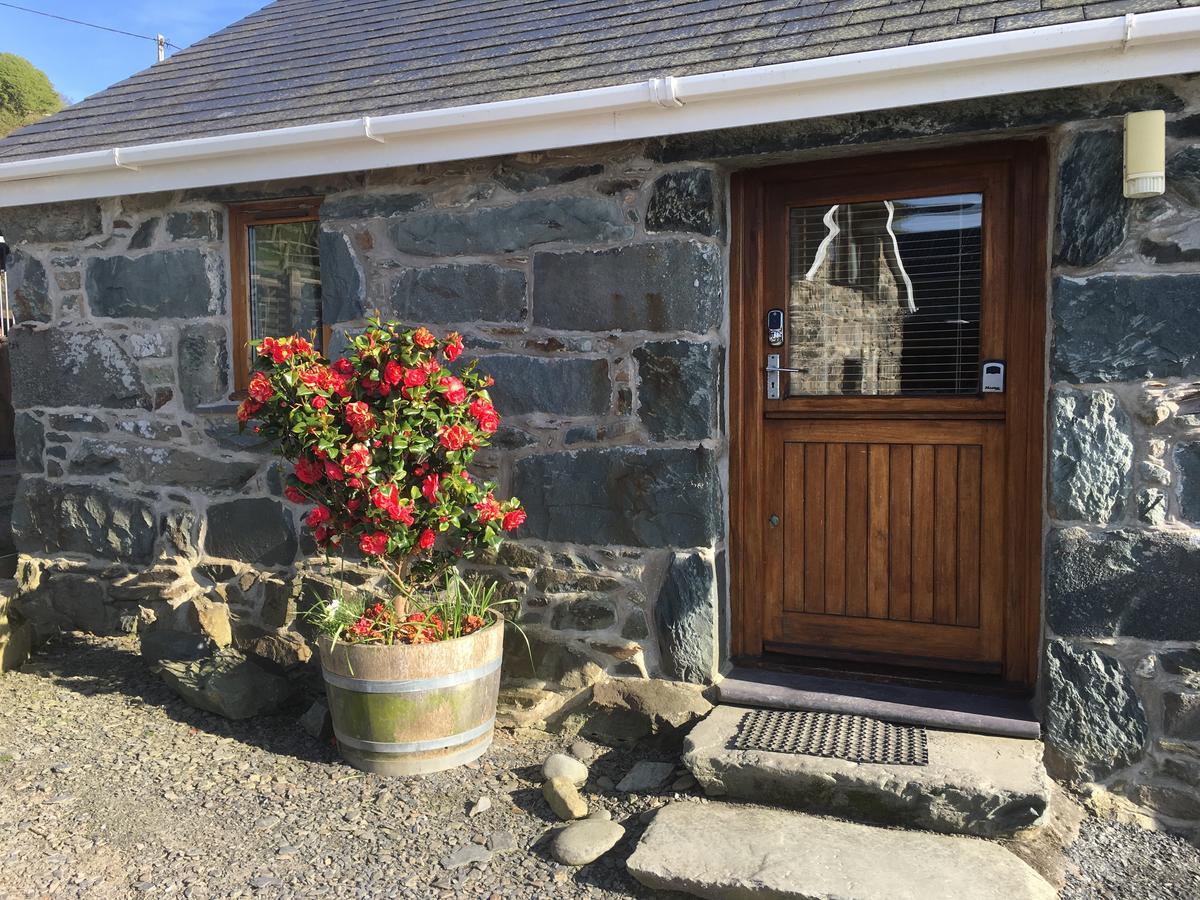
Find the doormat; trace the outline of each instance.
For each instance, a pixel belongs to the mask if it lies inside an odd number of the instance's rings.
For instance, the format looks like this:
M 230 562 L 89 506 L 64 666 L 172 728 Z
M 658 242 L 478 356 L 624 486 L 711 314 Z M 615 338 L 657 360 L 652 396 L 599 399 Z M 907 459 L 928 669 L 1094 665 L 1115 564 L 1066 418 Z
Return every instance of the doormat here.
M 809 711 L 757 709 L 746 712 L 730 749 L 751 750 L 819 756 L 857 762 L 899 765 L 928 765 L 927 732 L 921 726 L 898 725 L 858 715 Z

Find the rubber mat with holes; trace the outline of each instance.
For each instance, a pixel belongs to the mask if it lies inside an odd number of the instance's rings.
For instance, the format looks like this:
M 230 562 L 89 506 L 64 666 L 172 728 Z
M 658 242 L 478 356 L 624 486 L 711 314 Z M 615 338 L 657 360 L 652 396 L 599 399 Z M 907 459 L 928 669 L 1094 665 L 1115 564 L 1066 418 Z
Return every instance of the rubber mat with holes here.
M 818 756 L 867 763 L 906 765 L 928 765 L 927 732 L 920 726 L 898 725 L 858 715 L 808 711 L 758 709 L 748 711 L 743 717 L 731 749 L 753 750 Z

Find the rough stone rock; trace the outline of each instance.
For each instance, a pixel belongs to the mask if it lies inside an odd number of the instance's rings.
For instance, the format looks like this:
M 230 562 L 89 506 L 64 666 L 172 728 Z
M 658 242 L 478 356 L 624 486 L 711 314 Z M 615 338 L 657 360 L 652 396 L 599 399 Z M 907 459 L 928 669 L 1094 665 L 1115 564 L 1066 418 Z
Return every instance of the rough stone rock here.
M 115 494 L 97 485 L 80 485 L 51 482 L 36 478 L 24 478 L 18 490 L 13 515 L 13 532 L 17 547 L 23 552 L 59 553 L 73 552 L 117 560 L 130 564 L 145 564 L 151 559 L 156 533 L 155 520 L 148 505 L 144 501 Z
M 511 323 L 524 321 L 526 300 L 526 281 L 523 271 L 484 264 L 455 264 L 401 269 L 393 284 L 390 300 L 390 313 L 403 321 L 453 325 L 469 322 L 488 322 Z
M 608 628 L 616 622 L 616 613 L 611 602 L 601 598 L 586 597 L 570 602 L 561 602 L 555 606 L 552 621 L 554 629 L 567 630 L 594 631 Z
M 1167 162 L 1166 171 L 1167 182 L 1171 190 L 1179 194 L 1193 207 L 1200 207 L 1200 147 L 1190 146 L 1183 149 L 1173 155 Z
M 767 797 L 772 805 L 874 824 L 992 837 L 1010 834 L 1038 823 L 1049 803 L 1052 783 L 1042 764 L 1043 745 L 1037 741 L 928 729 L 928 765 L 920 766 L 867 763 L 809 755 L 730 749 L 746 710 L 722 704 L 692 729 L 685 743 L 683 760 L 707 795 L 760 803 Z
M 1192 220 L 1178 226 L 1150 230 L 1140 241 L 1138 247 L 1139 254 L 1160 265 L 1169 265 L 1200 262 L 1200 222 Z
M 548 779 L 559 777 L 565 778 L 578 788 L 586 783 L 589 773 L 587 766 L 579 760 L 561 753 L 556 753 L 550 755 L 545 761 L 542 768 L 543 778 Z
M 19 668 L 28 658 L 33 641 L 33 629 L 11 606 L 9 597 L 0 593 L 0 674 Z
M 1141 755 L 1148 736 L 1146 716 L 1129 677 L 1117 661 L 1095 650 L 1055 639 L 1048 642 L 1042 679 L 1045 692 L 1045 709 L 1044 723 L 1046 740 L 1053 753 L 1051 757 L 1068 777 L 1086 780 L 1100 780 L 1115 771 L 1131 764 Z
M 309 707 L 300 720 L 301 727 L 315 739 L 321 741 L 327 741 L 333 736 L 332 721 L 327 703 L 323 700 L 316 700 Z
M 495 377 L 496 383 L 489 392 L 501 415 L 517 416 L 540 412 L 553 415 L 603 415 L 608 413 L 612 403 L 612 388 L 607 360 L 575 357 L 539 357 L 503 354 L 479 357 L 479 371 Z
M 1070 266 L 1087 267 L 1097 263 L 1118 248 L 1124 240 L 1129 202 L 1123 197 L 1123 137 L 1119 131 L 1092 131 L 1077 134 L 1064 157 L 1059 176 L 1058 261 Z
M 1174 460 L 1181 477 L 1179 489 L 1180 510 L 1182 517 L 1196 524 L 1200 524 L 1200 442 L 1181 442 L 1175 446 Z
M 116 475 L 128 482 L 175 486 L 211 493 L 241 490 L 258 471 L 259 463 L 219 458 L 211 454 L 202 454 L 179 448 L 88 438 L 80 442 L 78 451 L 67 467 L 68 472 L 75 475 Z
M 514 495 L 521 497 L 529 517 L 527 527 L 531 538 L 587 544 L 653 547 L 691 547 L 709 545 L 721 531 L 720 479 L 715 454 L 706 447 L 673 449 L 604 448 L 523 457 L 514 463 Z
M 705 334 L 720 323 L 723 305 L 724 265 L 719 248 L 693 241 L 676 240 L 576 252 L 541 252 L 534 255 L 533 323 L 541 327 L 585 331 L 685 331 Z
M 1200 742 L 1200 692 L 1193 690 L 1167 691 L 1163 696 L 1163 730 L 1167 737 L 1193 742 Z
M 209 638 L 219 647 L 228 647 L 232 642 L 232 630 L 229 609 L 226 603 L 216 602 L 206 597 L 196 596 L 189 602 L 198 630 Z
M 179 365 L 180 390 L 186 407 L 191 410 L 201 405 L 227 401 L 230 388 L 230 365 L 227 333 L 221 325 L 213 323 L 191 323 L 181 329 L 177 346 Z
M 17 326 L 9 334 L 12 373 L 13 405 L 18 408 L 71 406 L 121 408 L 150 408 L 150 401 L 136 365 L 115 340 L 98 329 L 76 329 L 58 328 L 35 330 L 28 326 Z
M 443 868 L 451 870 L 474 864 L 487 862 L 491 856 L 491 852 L 485 847 L 474 843 L 462 845 L 442 859 L 440 863 Z
M 1054 326 L 1052 357 L 1054 379 L 1077 383 L 1134 381 L 1152 378 L 1186 377 L 1200 375 L 1200 315 L 1193 300 L 1200 290 L 1200 275 L 1183 274 L 1177 275 L 1102 275 L 1083 280 L 1059 277 L 1054 280 L 1052 311 Z
M 364 281 L 362 272 L 347 235 L 322 228 L 318 238 L 320 263 L 322 321 L 329 325 L 360 318 L 365 314 Z
M 17 412 L 14 421 L 14 432 L 16 448 L 16 458 L 21 471 L 27 473 L 41 473 L 44 468 L 43 458 L 44 444 L 44 427 L 39 419 L 27 412 Z
M 508 190 L 515 192 L 524 192 L 554 185 L 568 183 L 602 173 L 605 166 L 598 164 L 574 164 L 555 166 L 542 166 L 532 169 L 521 169 L 504 166 L 495 172 L 493 177 Z
M 668 173 L 656 179 L 646 213 L 645 227 L 648 232 L 692 232 L 712 236 L 720 230 L 721 216 L 716 204 L 712 171 L 705 169 L 695 169 Z
M 159 664 L 163 680 L 190 705 L 234 720 L 245 719 L 274 712 L 290 698 L 291 687 L 286 678 L 268 672 L 234 651 L 223 651 L 207 659 L 191 661 L 164 661 Z
M 1164 672 L 1172 675 L 1195 676 L 1200 675 L 1200 648 L 1187 648 L 1189 649 L 1168 650 L 1158 653 L 1158 663 Z
M 214 294 L 207 270 L 205 254 L 198 249 L 151 252 L 137 257 L 99 257 L 88 260 L 86 272 L 86 287 L 89 305 L 95 316 L 112 318 L 198 318 L 220 313 L 220 301 Z
M 244 498 L 211 504 L 208 509 L 206 547 L 208 554 L 217 558 L 232 559 L 266 566 L 290 564 L 295 559 L 297 551 L 297 537 L 291 517 L 279 502 L 264 498 Z
M 210 210 L 177 211 L 169 213 L 166 219 L 166 228 L 171 240 L 196 240 L 215 241 L 221 239 L 223 232 L 223 217 L 217 212 Z
M 529 199 L 507 206 L 460 210 L 442 210 L 417 212 L 393 223 L 389 230 L 393 243 L 399 251 L 416 255 L 443 256 L 508 253 L 552 242 L 603 242 L 627 239 L 634 233 L 620 207 L 610 200 L 585 197 L 564 197 L 552 199 Z
M 504 670 L 507 677 L 534 679 L 572 691 L 587 687 L 604 677 L 604 672 L 589 655 L 576 644 L 565 641 L 551 630 L 534 625 L 525 625 L 523 638 L 512 629 L 506 634 L 504 654 Z
M 627 864 L 630 874 L 654 890 L 680 891 L 714 900 L 745 900 L 752 897 L 786 900 L 1054 900 L 1058 893 L 1031 868 L 1000 846 L 982 841 L 907 830 L 889 830 L 780 810 L 732 804 L 676 802 L 659 810 Z
M 102 221 L 99 204 L 94 200 L 87 200 L 6 208 L 0 211 L 0 232 L 4 233 L 9 244 L 13 246 L 23 243 L 65 243 L 82 241 L 102 233 Z
M 258 636 L 246 644 L 244 648 L 247 653 L 253 655 L 257 661 L 262 662 L 271 670 L 288 671 L 306 663 L 312 658 L 312 649 L 301 635 L 290 631 L 283 630 Z
M 346 219 L 385 218 L 400 215 L 422 209 L 429 205 L 429 200 L 425 195 L 415 192 L 389 192 L 391 193 L 347 194 L 325 199 L 320 208 L 320 216 L 323 221 L 334 219 Z
M 1129 418 L 1112 392 L 1057 389 L 1053 392 L 1051 403 L 1050 493 L 1051 515 L 1060 520 L 1081 520 L 1104 525 L 1120 517 L 1129 492 L 1134 449 Z
M 193 661 L 209 657 L 217 650 L 216 645 L 205 635 L 169 629 L 157 628 L 140 633 L 140 651 L 143 657 L 153 664 L 166 660 L 179 661 Z
M 559 832 L 551 846 L 551 850 L 556 860 L 564 865 L 577 866 L 586 865 L 593 862 L 617 844 L 625 834 L 624 827 L 609 820 L 589 818 L 570 824 Z
M 475 800 L 470 806 L 467 813 L 469 818 L 474 818 L 485 813 L 491 809 L 493 804 L 491 800 L 488 796 L 484 795 Z
M 660 654 L 666 672 L 679 680 L 703 684 L 711 681 L 714 673 L 716 652 L 716 580 L 712 562 L 699 552 L 690 551 L 673 553 L 654 611 Z
M 140 224 L 129 239 L 128 248 L 131 251 L 148 249 L 153 243 L 162 220 L 156 216 L 147 219 Z
M 677 340 L 650 342 L 635 350 L 633 355 L 638 365 L 638 416 L 653 440 L 703 440 L 717 431 L 721 397 L 722 350 L 715 344 Z
M 1058 635 L 1103 638 L 1120 636 L 1162 641 L 1200 641 L 1200 605 L 1193 601 L 1200 593 L 1200 548 L 1185 533 L 1125 530 L 1090 533 L 1076 527 L 1052 531 L 1047 539 L 1046 618 L 1048 626 Z
M 694 723 L 712 711 L 712 705 L 693 687 L 658 679 L 614 678 L 593 685 L 591 701 L 586 711 L 587 718 L 580 732 L 585 736 L 603 744 L 633 744 L 653 738 L 669 746 L 678 744 Z
M 673 778 L 676 764 L 668 762 L 659 762 L 648 760 L 638 760 L 615 787 L 619 791 L 629 793 L 643 793 L 657 791 Z
M 566 777 L 553 777 L 544 781 L 542 787 L 543 795 L 553 812 L 561 819 L 565 821 L 580 819 L 587 815 L 588 807 L 586 802 L 580 795 L 575 785 Z
M 52 307 L 46 270 L 43 264 L 35 258 L 14 250 L 7 273 L 9 281 L 9 298 L 15 321 L 50 321 Z

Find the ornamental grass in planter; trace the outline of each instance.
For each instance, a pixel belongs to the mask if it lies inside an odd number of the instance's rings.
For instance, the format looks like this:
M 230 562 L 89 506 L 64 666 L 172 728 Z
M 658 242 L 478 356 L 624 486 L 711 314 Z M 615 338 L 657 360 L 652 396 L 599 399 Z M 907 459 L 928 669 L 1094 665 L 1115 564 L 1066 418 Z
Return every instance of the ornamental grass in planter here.
M 411 329 L 372 318 L 337 361 L 329 362 L 303 336 L 254 342 L 254 372 L 238 416 L 243 428 L 249 421 L 294 465 L 285 492 L 288 501 L 311 506 L 304 519 L 318 546 L 331 557 L 354 556 L 384 572 L 386 590 L 340 591 L 307 611 L 306 617 L 315 627 L 335 734 L 345 760 L 359 769 L 386 774 L 417 774 L 449 768 L 479 757 L 491 743 L 500 673 L 504 622 L 496 584 L 462 578 L 456 564 L 496 545 L 526 520 L 518 499 L 498 500 L 495 483 L 478 481 L 467 469 L 477 450 L 488 443 L 500 420 L 487 392 L 494 382 L 471 365 L 452 370 L 464 346 L 456 333 L 441 341 L 425 328 Z

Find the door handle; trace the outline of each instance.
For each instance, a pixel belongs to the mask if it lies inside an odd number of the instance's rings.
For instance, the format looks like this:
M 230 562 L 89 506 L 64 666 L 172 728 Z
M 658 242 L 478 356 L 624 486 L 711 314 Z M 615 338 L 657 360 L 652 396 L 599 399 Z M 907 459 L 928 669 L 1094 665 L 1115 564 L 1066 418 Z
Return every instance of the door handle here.
M 764 372 L 771 373 L 783 372 L 784 373 L 804 373 L 808 371 L 807 369 L 785 367 L 773 366 L 768 366 L 764 368 Z
M 808 370 L 780 366 L 781 354 L 773 353 L 767 355 L 766 365 L 763 370 L 766 375 L 766 400 L 781 400 L 781 392 L 780 373 L 803 373 Z

